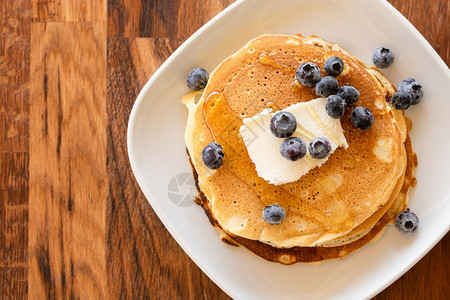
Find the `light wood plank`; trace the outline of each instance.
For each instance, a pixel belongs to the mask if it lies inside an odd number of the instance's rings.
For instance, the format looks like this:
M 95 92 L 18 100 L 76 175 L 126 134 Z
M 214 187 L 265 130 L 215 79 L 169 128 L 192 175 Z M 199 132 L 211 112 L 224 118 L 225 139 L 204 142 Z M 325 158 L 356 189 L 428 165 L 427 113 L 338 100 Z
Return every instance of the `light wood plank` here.
M 62 21 L 71 22 L 75 22 L 106 21 L 106 15 L 107 0 L 31 0 L 32 6 L 32 16 L 33 22 L 58 22 Z
M 30 209 L 29 224 L 29 294 L 32 299 L 43 299 L 44 297 L 101 298 L 105 297 L 105 210 L 106 188 L 106 109 L 105 105 L 106 79 L 106 32 L 105 23 L 33 23 L 31 27 L 31 80 L 33 84 L 31 90 L 30 137 L 30 186 L 29 205 Z

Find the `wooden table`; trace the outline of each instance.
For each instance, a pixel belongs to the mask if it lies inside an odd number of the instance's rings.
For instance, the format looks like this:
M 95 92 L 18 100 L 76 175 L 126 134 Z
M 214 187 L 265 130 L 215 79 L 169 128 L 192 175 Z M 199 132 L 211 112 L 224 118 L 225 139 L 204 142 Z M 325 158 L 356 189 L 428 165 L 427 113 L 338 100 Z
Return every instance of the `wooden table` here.
M 207 21 L 234 1 L 227 0 L 1 0 L 0 9 L 0 241 L 0 298 L 81 298 L 224 299 L 228 298 L 190 259 L 168 233 L 155 214 L 137 185 L 128 162 L 126 143 L 127 120 L 137 94 L 152 74 L 179 45 Z M 413 268 L 379 295 L 375 299 L 437 299 L 449 294 L 450 235 L 445 238 Z M 449 16 L 450 2 L 446 0 L 391 0 L 392 4 L 410 20 L 449 65 L 450 60 L 449 35 Z

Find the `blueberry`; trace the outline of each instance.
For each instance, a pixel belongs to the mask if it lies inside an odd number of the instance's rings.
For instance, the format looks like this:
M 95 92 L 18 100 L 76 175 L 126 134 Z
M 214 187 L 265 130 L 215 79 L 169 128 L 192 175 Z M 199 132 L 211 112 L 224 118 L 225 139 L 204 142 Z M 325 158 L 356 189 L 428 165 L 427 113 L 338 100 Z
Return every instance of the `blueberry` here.
M 292 137 L 285 140 L 284 140 L 280 147 L 280 152 L 283 157 L 292 161 L 296 161 L 304 157 L 306 153 L 306 145 L 304 141 L 300 138 L 296 137 Z
M 203 162 L 208 168 L 213 169 L 217 169 L 222 166 L 224 153 L 223 154 L 222 148 L 219 144 L 215 142 L 212 142 L 206 146 L 202 151 L 202 160 Z
M 209 77 L 209 75 L 207 71 L 202 68 L 196 68 L 192 70 L 188 73 L 187 80 L 187 84 L 190 89 L 195 91 L 196 90 L 200 90 L 205 88 L 207 84 Z
M 318 137 L 314 139 L 309 143 L 309 152 L 313 157 L 318 159 L 322 159 L 326 157 L 330 154 L 331 150 L 331 145 L 328 139 L 324 137 Z
M 394 55 L 388 48 L 380 47 L 374 50 L 372 57 L 372 60 L 376 67 L 383 69 L 388 67 L 392 64 L 394 60 Z
M 327 97 L 333 94 L 335 94 L 338 88 L 338 82 L 334 77 L 330 76 L 326 76 L 326 77 L 321 78 L 317 84 L 316 83 L 315 90 L 316 94 L 321 97 Z
M 284 208 L 277 204 L 273 204 L 273 205 L 266 206 L 263 210 L 262 215 L 263 219 L 268 223 L 271 225 L 277 225 L 281 223 L 285 218 L 286 216 L 286 212 Z
M 410 107 L 410 106 L 412 103 L 412 99 L 411 95 L 405 92 L 400 91 L 398 92 L 397 92 L 392 96 L 391 103 L 396 109 L 401 110 L 405 110 Z
M 398 86 L 397 90 L 399 90 L 403 89 L 407 86 L 414 82 L 415 81 L 416 81 L 415 79 L 411 78 L 407 78 L 403 80 L 402 80 Z
M 419 224 L 419 220 L 416 214 L 415 214 L 408 209 L 398 214 L 395 220 L 395 226 L 401 233 L 409 235 L 413 233 L 417 230 Z
M 332 57 L 328 59 L 325 62 L 324 66 L 325 70 L 329 75 L 334 76 L 341 74 L 344 68 L 344 64 L 342 60 L 338 57 Z
M 336 95 L 341 97 L 346 103 L 346 105 L 351 105 L 355 103 L 358 99 L 360 95 L 359 91 L 357 90 L 352 86 L 345 85 L 345 86 L 340 87 L 337 92 Z
M 279 138 L 285 138 L 291 136 L 295 131 L 297 127 L 297 122 L 295 116 L 288 112 L 277 112 L 272 118 L 270 124 L 270 129 L 274 136 L 278 137 Z
M 326 111 L 330 117 L 336 119 L 340 119 L 344 114 L 346 105 L 344 100 L 340 97 L 336 95 L 330 95 L 326 100 L 325 106 L 326 110 Z
M 361 130 L 365 130 L 369 129 L 372 125 L 374 121 L 374 117 L 371 111 L 365 107 L 359 106 L 354 109 L 353 110 L 351 114 L 351 119 L 353 123 L 356 128 Z
M 402 81 L 399 85 L 397 89 L 400 92 L 405 92 L 411 95 L 412 99 L 412 101 L 411 105 L 415 105 L 419 103 L 423 95 L 422 87 L 419 82 L 412 78 L 407 78 Z
M 311 87 L 315 85 L 320 79 L 320 75 L 321 75 L 319 67 L 315 64 L 310 62 L 305 62 L 307 63 L 302 63 L 298 68 L 296 72 L 296 77 L 299 82 L 303 85 L 309 87 Z

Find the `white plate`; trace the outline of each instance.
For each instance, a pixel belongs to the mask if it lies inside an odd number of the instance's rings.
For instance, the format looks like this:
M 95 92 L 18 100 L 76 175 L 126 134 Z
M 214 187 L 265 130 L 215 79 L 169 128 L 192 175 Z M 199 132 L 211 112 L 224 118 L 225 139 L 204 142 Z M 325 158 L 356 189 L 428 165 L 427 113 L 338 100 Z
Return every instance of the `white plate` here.
M 441 239 L 450 228 L 450 160 L 448 156 L 450 119 L 450 72 L 438 55 L 413 26 L 387 2 L 381 0 L 363 1 L 353 0 L 331 1 L 244 0 L 236 2 L 205 25 L 175 51 L 147 83 L 139 95 L 131 113 L 128 130 L 128 152 L 132 168 L 139 184 L 151 205 L 171 234 L 186 252 L 209 277 L 234 299 L 308 299 L 319 298 L 350 299 L 368 298 L 375 295 L 407 271 Z M 396 55 L 394 64 L 384 72 L 396 86 L 403 78 L 413 77 L 423 84 L 425 96 L 420 104 L 409 109 L 406 114 L 414 121 L 411 136 L 419 161 L 417 172 L 418 185 L 411 193 L 410 207 L 420 217 L 420 228 L 414 236 L 402 236 L 391 225 L 380 240 L 343 259 L 316 265 L 297 264 L 289 266 L 264 261 L 243 248 L 232 247 L 222 243 L 201 208 L 190 201 L 193 180 L 185 149 L 184 136 L 187 113 L 179 98 L 188 91 L 185 82 L 186 74 L 193 68 L 199 66 L 211 71 L 223 60 L 253 38 L 265 33 L 317 35 L 327 40 L 339 43 L 352 54 L 369 64 L 372 50 L 382 45 L 391 49 Z

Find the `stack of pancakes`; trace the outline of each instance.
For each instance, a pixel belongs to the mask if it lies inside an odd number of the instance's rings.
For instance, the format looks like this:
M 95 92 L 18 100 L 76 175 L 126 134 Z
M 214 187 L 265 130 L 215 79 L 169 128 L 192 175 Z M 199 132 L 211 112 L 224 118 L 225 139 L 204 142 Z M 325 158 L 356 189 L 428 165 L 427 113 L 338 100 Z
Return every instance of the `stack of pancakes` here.
M 198 203 L 202 205 L 214 226 L 221 232 L 222 240 L 235 245 L 241 245 L 265 259 L 286 264 L 298 262 L 313 262 L 344 257 L 377 237 L 396 214 L 406 207 L 408 189 L 415 184 L 414 171 L 417 161 L 407 133 L 411 126 L 402 111 L 395 110 L 387 101 L 396 90 L 391 83 L 375 68 L 368 67 L 337 44 L 327 42 L 315 36 L 305 38 L 301 36 L 264 35 L 254 39 L 233 55 L 221 63 L 212 74 L 204 91 L 187 94 L 182 100 L 189 110 L 185 140 L 199 191 Z M 340 86 L 352 85 L 361 93 L 358 102 L 348 108 L 341 121 L 345 137 L 349 145 L 348 149 L 338 148 L 321 167 L 312 169 L 297 181 L 277 186 L 270 184 L 259 177 L 239 132 L 245 118 L 251 117 L 268 107 L 276 111 L 299 102 L 305 102 L 317 98 L 314 88 L 301 86 L 295 79 L 295 71 L 301 63 L 312 62 L 319 66 L 325 76 L 323 63 L 332 56 L 339 56 L 344 62 L 344 71 L 336 77 Z M 209 169 L 202 163 L 201 154 L 204 147 L 214 141 L 221 145 L 225 154 L 223 166 L 216 170 Z M 373 112 L 375 118 L 372 128 L 363 132 L 355 128 L 350 117 L 351 110 L 358 105 L 365 106 Z M 276 202 L 286 210 L 286 218 L 280 225 L 269 225 L 262 217 L 263 208 Z

